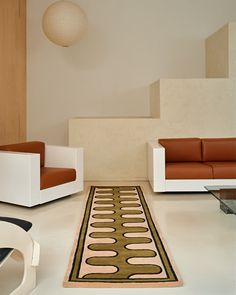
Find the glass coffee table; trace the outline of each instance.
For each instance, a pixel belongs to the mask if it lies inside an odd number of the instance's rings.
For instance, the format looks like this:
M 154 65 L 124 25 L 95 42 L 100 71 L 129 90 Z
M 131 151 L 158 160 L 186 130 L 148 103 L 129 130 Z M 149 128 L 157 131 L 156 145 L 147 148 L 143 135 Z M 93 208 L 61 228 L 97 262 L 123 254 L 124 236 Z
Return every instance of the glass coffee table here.
M 236 186 L 206 186 L 205 188 L 217 199 L 220 201 L 220 206 L 221 210 L 225 212 L 227 214 L 236 214 Z

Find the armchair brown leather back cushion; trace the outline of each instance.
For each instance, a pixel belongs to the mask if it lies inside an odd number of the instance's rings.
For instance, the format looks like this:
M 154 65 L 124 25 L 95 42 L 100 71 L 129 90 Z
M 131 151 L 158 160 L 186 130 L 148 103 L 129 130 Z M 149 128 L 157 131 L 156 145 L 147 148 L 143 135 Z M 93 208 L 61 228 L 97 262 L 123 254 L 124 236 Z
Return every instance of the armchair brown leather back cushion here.
M 207 139 L 202 139 L 202 145 L 203 161 L 236 161 L 236 138 L 205 138 Z
M 18 152 L 35 153 L 39 153 L 40 155 L 40 166 L 42 167 L 44 166 L 45 158 L 45 144 L 44 142 L 36 141 L 30 141 L 32 142 L 28 142 L 13 144 L 0 146 L 0 150 Z
M 201 147 L 201 140 L 198 138 L 173 138 L 169 139 L 159 139 L 159 143 L 165 148 L 165 152 L 166 162 L 195 162 L 200 161 L 202 160 Z

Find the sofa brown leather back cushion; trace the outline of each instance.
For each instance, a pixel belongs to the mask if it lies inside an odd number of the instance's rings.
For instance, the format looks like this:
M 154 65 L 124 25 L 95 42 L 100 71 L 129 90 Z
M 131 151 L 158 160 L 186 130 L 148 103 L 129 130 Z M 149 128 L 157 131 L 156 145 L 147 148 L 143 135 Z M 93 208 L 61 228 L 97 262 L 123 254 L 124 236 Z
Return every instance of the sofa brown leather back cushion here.
M 202 139 L 202 147 L 203 161 L 236 161 L 236 138 L 205 138 L 207 139 Z
M 159 139 L 159 143 L 165 148 L 165 152 L 166 162 L 197 162 L 202 160 L 201 145 L 201 140 L 198 138 L 174 138 L 168 139 L 170 138 L 166 139 Z
M 0 146 L 0 150 L 18 152 L 35 153 L 39 153 L 40 155 L 40 166 L 43 167 L 45 162 L 45 144 L 44 142 L 36 141 L 30 141 L 32 142 L 28 142 L 13 144 Z

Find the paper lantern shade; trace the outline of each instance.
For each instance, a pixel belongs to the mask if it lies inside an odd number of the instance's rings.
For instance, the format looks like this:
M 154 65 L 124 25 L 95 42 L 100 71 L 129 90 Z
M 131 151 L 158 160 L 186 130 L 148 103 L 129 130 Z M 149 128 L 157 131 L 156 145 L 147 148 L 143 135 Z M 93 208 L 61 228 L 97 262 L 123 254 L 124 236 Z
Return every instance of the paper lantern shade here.
M 80 39 L 87 27 L 87 17 L 83 11 L 78 5 L 73 3 L 69 1 L 63 1 L 58 1 L 50 5 L 45 12 L 43 16 L 42 26 L 45 34 L 49 40 L 58 45 L 66 47 L 70 46 L 76 43 Z

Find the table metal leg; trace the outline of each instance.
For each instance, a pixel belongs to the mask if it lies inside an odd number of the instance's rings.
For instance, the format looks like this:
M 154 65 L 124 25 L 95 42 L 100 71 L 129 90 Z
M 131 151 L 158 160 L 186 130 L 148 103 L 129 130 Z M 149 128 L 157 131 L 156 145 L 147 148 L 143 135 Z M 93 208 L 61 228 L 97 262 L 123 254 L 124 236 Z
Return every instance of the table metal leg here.
M 220 203 L 220 208 L 224 213 L 229 214 L 234 214 L 234 212 L 225 205 L 222 203 Z

